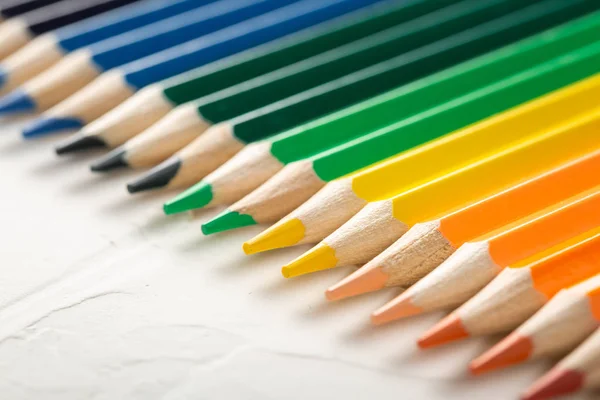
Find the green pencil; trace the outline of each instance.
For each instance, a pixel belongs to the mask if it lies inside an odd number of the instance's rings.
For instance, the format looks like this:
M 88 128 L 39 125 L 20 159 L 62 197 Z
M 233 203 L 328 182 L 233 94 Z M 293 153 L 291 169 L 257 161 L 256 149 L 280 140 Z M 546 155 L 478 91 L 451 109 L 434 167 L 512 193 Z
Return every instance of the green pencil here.
M 591 15 L 555 28 L 488 54 L 469 61 L 364 102 L 262 141 L 251 144 L 210 175 L 168 203 L 167 209 L 173 212 L 181 212 L 208 206 L 233 203 L 260 186 L 286 165 L 322 152 L 340 144 L 402 120 L 429 108 L 516 73 L 561 54 L 595 42 L 600 36 L 600 11 Z
M 484 22 L 522 6 L 522 2 L 495 0 L 467 0 L 398 26 L 270 73 L 187 104 L 172 112 L 152 127 L 129 141 L 91 166 L 94 171 L 104 171 L 125 166 L 136 168 L 153 166 L 163 161 L 188 144 L 211 126 L 220 123 L 326 83 L 440 40 L 465 29 L 470 25 Z M 134 191 L 164 186 L 165 177 L 155 179 L 156 185 L 135 185 L 129 187 Z M 190 181 L 184 182 L 181 175 L 175 181 L 187 186 L 198 181 L 190 174 Z
M 418 0 L 404 1 L 390 0 L 319 25 L 315 27 L 210 64 L 155 84 L 139 92 L 122 105 L 89 125 L 56 148 L 58 155 L 95 147 L 116 147 L 147 128 L 164 116 L 175 107 L 275 70 L 351 42 L 437 10 L 457 1 L 454 0 Z
M 460 97 L 402 121 L 309 158 L 290 164 L 263 185 L 202 227 L 204 233 L 209 234 L 256 224 L 274 222 L 288 214 L 329 182 L 463 127 L 600 71 L 600 43 L 595 43 Z
M 527 11 L 514 13 L 460 33 L 403 55 L 352 74 L 271 105 L 214 126 L 188 146 L 150 172 L 144 185 L 155 186 L 161 181 L 173 187 L 195 183 L 233 156 L 246 144 L 260 140 L 381 93 L 472 57 L 505 43 L 511 42 L 541 27 L 533 21 L 537 20 L 560 22 L 570 6 L 564 2 L 550 1 L 541 3 L 538 7 L 530 7 Z

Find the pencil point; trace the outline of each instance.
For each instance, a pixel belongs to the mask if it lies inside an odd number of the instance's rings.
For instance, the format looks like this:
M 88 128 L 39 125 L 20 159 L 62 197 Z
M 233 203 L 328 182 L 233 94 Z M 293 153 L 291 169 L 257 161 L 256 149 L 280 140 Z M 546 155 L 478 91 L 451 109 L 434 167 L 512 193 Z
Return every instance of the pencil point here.
M 5 86 L 8 76 L 7 72 L 4 68 L 0 67 L 0 88 L 2 88 Z
M 101 158 L 97 161 L 91 165 L 90 169 L 94 172 L 104 172 L 119 168 L 128 167 L 125 157 L 126 150 L 122 147 L 114 150 L 110 152 L 105 156 Z
M 263 232 L 247 242 L 243 246 L 244 252 L 248 255 L 254 254 L 280 248 L 293 246 L 299 242 L 304 238 L 305 229 L 303 224 L 298 218 L 293 218 L 273 226 Z
M 325 294 L 327 299 L 331 301 L 338 300 L 382 289 L 385 287 L 388 279 L 388 275 L 384 273 L 382 268 L 376 266 L 372 267 L 366 265 L 356 271 L 341 281 L 329 288 Z
M 396 320 L 423 313 L 422 309 L 413 304 L 412 299 L 409 293 L 405 292 L 374 312 L 371 316 L 371 320 L 374 325 L 381 325 Z
M 469 333 L 465 329 L 463 323 L 457 315 L 451 314 L 450 315 L 437 324 L 418 339 L 418 346 L 423 349 L 439 346 L 450 342 L 455 341 L 469 337 Z
M 172 157 L 151 170 L 140 178 L 133 182 L 127 185 L 128 192 L 132 194 L 139 192 L 166 187 L 175 176 L 181 167 L 182 163 L 180 159 L 176 157 Z
M 76 134 L 57 146 L 55 149 L 57 155 L 62 155 L 74 152 L 90 149 L 99 148 L 103 148 L 107 147 L 106 143 L 100 137 Z
M 26 138 L 38 137 L 69 130 L 76 130 L 83 127 L 83 122 L 76 118 L 46 118 L 42 117 L 23 129 L 22 135 Z
M 258 224 L 250 215 L 228 210 L 225 211 L 210 221 L 202 225 L 202 232 L 206 235 L 208 235 L 225 231 Z
M 479 357 L 471 362 L 469 367 L 472 373 L 477 375 L 523 362 L 529 358 L 533 349 L 533 344 L 529 338 L 513 333 Z
M 167 215 L 170 215 L 187 211 L 206 206 L 211 202 L 213 197 L 212 190 L 212 185 L 204 182 L 200 182 L 183 192 L 164 204 L 164 210 Z
M 35 103 L 31 97 L 24 92 L 17 90 L 1 98 L 0 99 L 0 115 L 4 116 L 22 113 L 33 112 L 35 111 L 37 107 Z
M 282 268 L 282 275 L 286 278 L 296 277 L 301 275 L 333 268 L 336 266 L 338 261 L 335 255 L 335 251 L 331 247 L 324 243 L 319 244 L 290 263 Z
M 530 387 L 521 398 L 523 400 L 541 400 L 574 393 L 582 389 L 584 381 L 584 375 L 577 371 L 573 370 L 562 370 L 556 367 Z

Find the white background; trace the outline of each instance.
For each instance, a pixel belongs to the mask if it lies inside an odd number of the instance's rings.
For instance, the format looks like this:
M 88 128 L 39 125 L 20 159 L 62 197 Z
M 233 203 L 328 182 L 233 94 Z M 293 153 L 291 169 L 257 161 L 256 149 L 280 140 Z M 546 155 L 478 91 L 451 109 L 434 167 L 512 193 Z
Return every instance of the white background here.
M 547 361 L 473 379 L 466 374 L 467 362 L 498 339 L 476 340 L 427 351 L 416 350 L 415 339 L 440 318 L 441 314 L 416 318 L 377 328 L 369 326 L 368 315 L 398 292 L 391 290 L 336 303 L 326 303 L 322 292 L 352 270 L 338 269 L 291 280 L 282 279 L 279 267 L 308 248 L 304 247 L 246 258 L 241 251 L 241 243 L 261 230 L 257 227 L 203 238 L 200 223 L 220 210 L 207 211 L 198 221 L 187 216 L 165 217 L 161 211 L 162 202 L 174 193 L 129 196 L 123 185 L 137 174 L 133 171 L 93 176 L 86 167 L 99 153 L 60 158 L 53 154 L 52 147 L 61 137 L 24 142 L 13 123 L 3 122 L 0 134 L 0 394 L 1 399 L 113 400 L 194 399 L 513 399 L 552 364 Z

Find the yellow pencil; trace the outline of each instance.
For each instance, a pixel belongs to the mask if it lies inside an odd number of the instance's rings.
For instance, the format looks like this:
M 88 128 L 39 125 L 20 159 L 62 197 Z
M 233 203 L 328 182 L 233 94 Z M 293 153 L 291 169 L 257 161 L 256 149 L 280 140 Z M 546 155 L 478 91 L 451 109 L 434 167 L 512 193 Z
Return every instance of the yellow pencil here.
M 600 107 L 592 112 L 569 121 L 548 132 L 543 131 L 514 147 L 510 148 L 458 170 L 406 191 L 390 199 L 371 203 L 345 224 L 315 247 L 283 268 L 283 276 L 290 277 L 345 265 L 362 264 L 372 259 L 404 234 L 409 227 L 491 195 L 530 177 L 587 153 L 598 147 L 597 133 L 600 128 Z M 328 294 L 335 299 L 340 287 L 336 287 Z
M 600 97 L 600 78 L 599 74 L 535 100 L 435 141 L 387 160 L 356 174 L 331 182 L 304 204 L 277 223 L 245 244 L 244 249 L 248 255 L 277 248 L 319 242 L 346 222 L 369 202 L 379 201 L 393 196 L 430 179 L 466 165 L 473 161 L 511 145 L 529 135 L 557 124 L 573 115 L 591 110 L 597 105 L 596 99 Z

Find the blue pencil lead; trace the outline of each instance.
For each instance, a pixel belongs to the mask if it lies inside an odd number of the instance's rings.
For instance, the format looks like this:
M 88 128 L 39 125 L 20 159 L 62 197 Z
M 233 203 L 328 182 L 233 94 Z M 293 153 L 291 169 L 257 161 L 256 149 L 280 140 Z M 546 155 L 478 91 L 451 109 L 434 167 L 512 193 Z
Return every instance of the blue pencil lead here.
M 1 98 L 0 99 L 0 116 L 7 116 L 16 114 L 34 112 L 37 107 L 33 99 L 26 93 L 22 91 L 17 90 Z
M 24 129 L 22 133 L 24 138 L 30 138 L 48 135 L 50 134 L 68 130 L 74 130 L 81 129 L 84 125 L 81 120 L 74 118 L 54 118 L 51 117 L 47 118 L 41 118 L 35 121 Z

